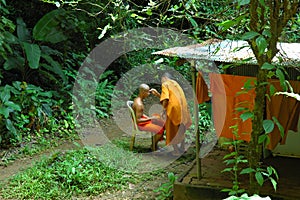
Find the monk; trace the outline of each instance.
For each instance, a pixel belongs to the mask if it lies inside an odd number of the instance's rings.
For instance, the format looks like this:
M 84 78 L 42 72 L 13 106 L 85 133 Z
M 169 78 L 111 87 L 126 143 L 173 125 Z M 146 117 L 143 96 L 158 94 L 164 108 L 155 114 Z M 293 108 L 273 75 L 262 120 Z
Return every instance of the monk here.
M 151 149 L 155 152 L 158 148 L 158 142 L 163 139 L 164 127 L 164 121 L 159 115 L 154 115 L 150 117 L 144 114 L 144 105 L 143 100 L 149 96 L 150 94 L 150 87 L 146 84 L 141 84 L 139 87 L 139 95 L 134 100 L 132 107 L 135 113 L 137 123 L 139 130 L 144 131 L 148 131 L 154 133 L 155 133 L 155 149 Z
M 182 88 L 176 81 L 172 79 L 171 75 L 168 73 L 164 73 L 161 78 L 162 86 L 162 90 L 161 94 L 156 90 L 152 88 L 150 92 L 156 96 L 158 96 L 163 107 L 166 115 L 165 130 L 166 128 L 166 145 L 172 144 L 174 150 L 171 154 L 175 156 L 178 156 L 185 151 L 184 141 L 185 135 L 186 130 L 191 126 L 192 122 L 189 112 L 187 103 L 185 95 Z

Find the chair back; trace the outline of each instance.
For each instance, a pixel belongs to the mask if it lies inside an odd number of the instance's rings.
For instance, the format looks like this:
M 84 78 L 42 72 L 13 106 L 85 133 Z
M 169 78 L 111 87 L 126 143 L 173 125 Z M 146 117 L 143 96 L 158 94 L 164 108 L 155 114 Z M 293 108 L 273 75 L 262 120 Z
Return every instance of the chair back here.
M 132 107 L 133 103 L 133 101 L 127 101 L 127 106 L 128 108 L 132 119 L 134 130 L 139 130 L 137 125 L 135 113 Z

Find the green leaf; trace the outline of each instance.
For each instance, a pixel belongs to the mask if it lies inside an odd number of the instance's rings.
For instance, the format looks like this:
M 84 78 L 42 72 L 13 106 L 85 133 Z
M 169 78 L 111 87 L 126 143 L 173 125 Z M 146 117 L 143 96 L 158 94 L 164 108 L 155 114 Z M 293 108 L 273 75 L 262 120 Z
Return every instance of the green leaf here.
M 242 113 L 240 116 L 240 117 L 243 121 L 243 122 L 253 117 L 253 113 L 249 111 L 248 112 Z
M 285 83 L 285 77 L 283 71 L 280 69 L 276 69 L 276 76 L 279 78 L 280 84 L 284 89 L 286 88 Z
M 262 34 L 265 36 L 270 37 L 271 37 L 272 34 L 271 34 L 270 30 L 266 29 L 265 29 Z
M 2 102 L 3 103 L 7 102 L 10 98 L 11 97 L 10 93 L 10 89 L 7 84 L 2 90 L 1 88 L 2 92 L 0 94 L 0 99 Z
M 255 175 L 255 177 L 259 185 L 262 186 L 264 181 L 264 179 L 261 173 L 262 172 L 256 172 Z
M 270 86 L 270 95 L 273 96 L 275 94 L 276 90 L 275 86 L 272 84 Z
M 254 38 L 255 37 L 261 35 L 259 33 L 252 31 L 248 32 L 247 32 L 242 35 L 241 39 L 244 40 L 249 40 Z
M 261 135 L 260 135 L 258 139 L 258 143 L 260 144 L 265 143 L 263 142 L 267 139 L 267 135 L 265 134 Z
M 262 66 L 261 69 L 271 70 L 275 68 L 275 66 L 269 63 L 265 62 Z
M 15 128 L 11 120 L 10 119 L 6 119 L 6 127 L 15 137 L 17 134 L 17 133 Z
M 56 74 L 60 76 L 64 83 L 65 82 L 67 81 L 67 79 L 64 72 L 63 71 L 62 67 L 59 62 L 55 61 L 52 57 L 46 54 L 43 54 L 41 55 L 51 66 L 44 64 L 45 65 L 41 65 L 48 70 L 51 71 Z
M 275 180 L 271 177 L 270 176 L 270 180 L 272 184 L 275 191 L 276 191 L 277 187 L 277 181 Z
M 259 53 L 259 54 L 263 54 L 265 52 L 265 48 L 266 49 L 268 44 L 266 40 L 263 36 L 259 36 L 256 40 L 256 43 L 258 47 Z
M 198 26 L 197 22 L 190 16 L 189 15 L 188 19 L 191 23 L 194 28 L 197 28 Z
M 24 22 L 22 18 L 17 18 L 17 33 L 18 39 L 22 42 L 29 42 L 30 40 L 30 34 L 27 28 L 26 29 L 26 24 Z
M 9 116 L 9 109 L 6 107 L 1 106 L 0 109 L 0 115 L 1 115 L 5 116 L 3 117 L 7 119 Z
M 21 111 L 21 109 L 20 105 L 17 104 L 11 101 L 7 101 L 7 103 L 6 101 L 4 105 L 8 107 L 9 108 L 11 109 L 9 110 L 16 111 L 14 110 L 18 111 Z
M 263 123 L 263 127 L 265 131 L 266 134 L 267 132 L 267 134 L 273 131 L 274 127 L 274 122 L 271 120 L 264 120 Z
M 3 35 L 6 41 L 11 44 L 18 44 L 18 38 L 11 33 L 7 31 L 6 31 L 2 33 L 4 34 Z
M 21 71 L 23 71 L 23 70 L 25 63 L 25 59 L 23 57 L 19 56 L 16 57 L 12 56 L 10 57 L 8 57 L 8 58 L 3 65 L 3 68 L 6 70 L 17 69 Z
M 280 123 L 277 118 L 273 116 L 272 118 L 275 123 L 277 126 L 280 132 L 281 137 L 283 138 L 284 136 L 284 129 L 282 125 Z
M 33 36 L 35 40 L 44 41 L 53 43 L 57 43 L 65 40 L 68 38 L 64 35 L 63 31 L 60 26 L 61 22 L 64 18 L 66 13 L 65 10 L 61 9 L 56 9 L 44 15 L 37 23 L 34 27 L 33 30 Z
M 250 0 L 239 0 L 238 2 L 239 6 L 241 6 L 246 5 L 250 3 Z
M 30 44 L 26 42 L 23 43 L 27 59 L 29 63 L 30 68 L 33 69 L 38 69 L 39 67 L 39 63 L 41 55 L 41 51 L 38 45 L 36 44 Z
M 243 169 L 240 173 L 241 174 L 249 174 L 255 172 L 255 170 L 251 168 L 247 168 Z

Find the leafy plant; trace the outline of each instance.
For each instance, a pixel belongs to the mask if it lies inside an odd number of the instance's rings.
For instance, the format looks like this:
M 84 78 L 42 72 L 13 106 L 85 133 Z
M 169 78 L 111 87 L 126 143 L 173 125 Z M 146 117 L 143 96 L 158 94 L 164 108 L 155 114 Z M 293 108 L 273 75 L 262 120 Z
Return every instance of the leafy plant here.
M 233 141 L 228 143 L 228 144 L 233 146 L 234 150 L 234 151 L 224 156 L 224 161 L 228 167 L 223 170 L 222 173 L 225 172 L 230 172 L 232 175 L 233 179 L 232 184 L 233 182 L 232 188 L 227 188 L 220 190 L 223 192 L 228 192 L 229 197 L 234 195 L 234 196 L 242 194 L 245 192 L 245 189 L 240 188 L 239 176 L 241 171 L 241 167 L 240 165 L 244 163 L 247 163 L 248 161 L 245 156 L 239 153 L 240 145 L 244 142 L 241 140 L 233 140 Z M 231 126 L 234 135 L 236 136 L 234 137 L 238 137 L 238 126 L 236 125 L 232 127 Z
M 61 56 L 61 53 L 47 46 L 35 42 L 37 41 L 50 42 L 54 43 L 61 42 L 67 38 L 63 35 L 62 31 L 57 30 L 58 22 L 63 18 L 64 12 L 57 10 L 46 14 L 43 18 L 41 18 L 34 28 L 32 35 L 21 17 L 17 19 L 17 37 L 9 32 L 5 32 L 5 38 L 7 42 L 12 48 L 4 58 L 5 60 L 3 66 L 6 71 L 17 72 L 19 73 L 19 80 L 29 82 L 34 80 L 37 85 L 39 82 L 37 74 L 52 81 L 57 84 L 60 83 L 66 83 L 67 80 L 61 66 L 55 59 Z M 62 81 L 58 80 L 58 76 Z
M 49 158 L 45 158 L 39 162 L 35 163 L 33 167 L 13 177 L 9 183 L 2 189 L 2 194 L 4 198 L 30 199 L 34 198 L 41 199 L 70 199 L 73 195 L 77 196 L 81 195 L 82 196 L 96 195 L 109 189 L 119 189 L 123 186 L 131 182 L 131 176 L 126 176 L 123 172 L 105 165 L 97 159 L 97 157 L 90 151 L 85 148 L 78 150 L 74 150 L 66 152 L 59 152 L 55 153 Z
M 158 192 L 160 194 L 155 198 L 158 200 L 162 200 L 171 199 L 172 195 L 172 191 L 173 185 L 177 178 L 174 174 L 175 173 L 170 172 L 169 174 L 168 172 L 168 182 L 164 183 L 158 188 L 154 190 L 154 192 Z
M 21 107 L 19 104 L 15 103 L 11 100 L 11 92 L 10 87 L 11 86 L 7 85 L 1 88 L 0 97 L 0 127 L 1 131 L 0 136 L 0 144 L 1 144 L 3 139 L 8 140 L 6 139 L 13 138 L 18 138 L 19 140 L 19 135 L 17 134 L 17 130 L 13 124 L 11 117 L 13 115 L 17 116 L 21 111 Z M 9 131 L 8 132 L 7 136 L 5 133 L 5 130 Z

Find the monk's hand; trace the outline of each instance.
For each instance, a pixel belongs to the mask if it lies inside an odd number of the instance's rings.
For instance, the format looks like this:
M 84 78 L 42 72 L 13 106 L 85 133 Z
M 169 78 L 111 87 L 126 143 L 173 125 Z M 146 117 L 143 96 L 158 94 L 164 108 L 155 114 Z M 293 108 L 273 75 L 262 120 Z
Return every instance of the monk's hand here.
M 155 89 L 153 88 L 152 87 L 149 91 L 150 93 L 156 96 L 160 96 L 159 92 Z

